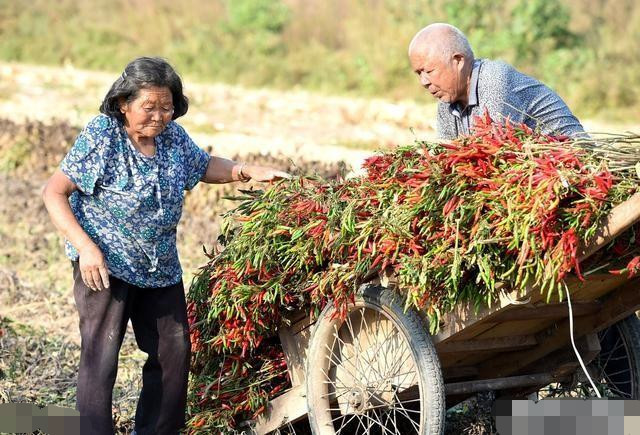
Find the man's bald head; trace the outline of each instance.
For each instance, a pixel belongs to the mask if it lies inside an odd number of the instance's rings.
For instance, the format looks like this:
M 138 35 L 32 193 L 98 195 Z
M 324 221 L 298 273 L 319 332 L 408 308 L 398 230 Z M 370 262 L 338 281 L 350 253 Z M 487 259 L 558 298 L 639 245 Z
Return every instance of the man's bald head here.
M 468 60 L 472 62 L 474 58 L 472 49 L 466 37 L 460 30 L 453 26 L 445 23 L 435 23 L 427 26 L 420 30 L 413 38 L 410 43 L 408 53 L 410 57 L 414 53 L 418 53 L 434 55 L 439 57 L 443 60 L 449 59 L 457 53 L 462 55 Z
M 462 32 L 453 26 L 442 23 L 436 23 L 428 26 L 419 31 L 413 38 L 409 47 L 409 60 L 412 68 L 418 77 L 421 85 L 432 95 L 443 103 L 460 103 L 464 108 L 468 101 L 468 92 L 470 77 L 474 62 L 473 52 L 466 38 Z

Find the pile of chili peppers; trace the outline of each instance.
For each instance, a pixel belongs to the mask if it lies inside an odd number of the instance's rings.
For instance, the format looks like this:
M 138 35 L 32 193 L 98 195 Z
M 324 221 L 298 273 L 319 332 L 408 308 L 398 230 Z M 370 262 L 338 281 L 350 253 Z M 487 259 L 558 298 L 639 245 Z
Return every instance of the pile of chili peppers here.
M 610 170 L 611 163 L 581 144 L 590 142 L 543 135 L 523 125 L 494 123 L 488 116 L 477 120 L 473 134 L 445 144 L 423 142 L 378 154 L 365 161 L 365 176 L 328 182 L 318 178 L 298 178 L 276 184 L 265 191 L 245 191 L 239 206 L 226 215 L 221 231 L 222 251 L 208 254 L 210 261 L 195 278 L 187 297 L 193 355 L 189 407 L 191 433 L 239 431 L 242 422 L 259 416 L 267 404 L 289 386 L 283 354 L 276 335 L 288 314 L 297 310 L 318 313 L 330 299 L 344 316 L 364 279 L 384 269 L 396 276 L 398 289 L 406 299 L 406 306 L 426 311 L 432 332 L 438 329 L 440 316 L 462 302 L 486 307 L 498 298 L 498 282 L 519 290 L 534 284 L 550 297 L 568 273 L 582 274 L 576 255 L 579 244 L 594 234 L 603 215 L 637 191 L 638 175 L 632 170 Z M 637 253 L 638 241 L 631 235 L 624 248 L 627 256 Z M 638 272 L 638 259 L 634 257 L 627 268 L 633 273 Z

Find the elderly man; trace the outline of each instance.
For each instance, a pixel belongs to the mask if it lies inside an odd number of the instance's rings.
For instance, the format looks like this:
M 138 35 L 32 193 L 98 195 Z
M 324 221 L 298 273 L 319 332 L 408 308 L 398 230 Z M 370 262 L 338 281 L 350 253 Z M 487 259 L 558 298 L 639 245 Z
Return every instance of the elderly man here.
M 533 128 L 540 128 L 543 132 L 573 136 L 584 134 L 583 127 L 559 96 L 544 84 L 518 71 L 504 62 L 473 58 L 474 54 L 466 37 L 460 30 L 448 24 L 436 23 L 428 26 L 419 31 L 411 41 L 408 54 L 412 68 L 419 78 L 421 85 L 439 100 L 437 120 L 438 137 L 451 140 L 461 135 L 468 134 L 473 127 L 475 116 L 482 116 L 487 109 L 493 120 L 503 120 L 507 118 L 514 122 L 523 122 Z

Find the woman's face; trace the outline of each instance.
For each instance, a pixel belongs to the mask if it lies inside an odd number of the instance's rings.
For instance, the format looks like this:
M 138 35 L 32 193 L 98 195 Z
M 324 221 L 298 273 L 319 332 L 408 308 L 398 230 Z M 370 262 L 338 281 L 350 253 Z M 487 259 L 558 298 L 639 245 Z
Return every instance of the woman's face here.
M 120 104 L 120 109 L 125 118 L 125 126 L 129 132 L 137 135 L 141 137 L 155 137 L 160 134 L 171 120 L 174 111 L 172 95 L 169 87 L 151 87 L 141 89 L 137 97 L 133 100 L 129 102 L 123 101 Z

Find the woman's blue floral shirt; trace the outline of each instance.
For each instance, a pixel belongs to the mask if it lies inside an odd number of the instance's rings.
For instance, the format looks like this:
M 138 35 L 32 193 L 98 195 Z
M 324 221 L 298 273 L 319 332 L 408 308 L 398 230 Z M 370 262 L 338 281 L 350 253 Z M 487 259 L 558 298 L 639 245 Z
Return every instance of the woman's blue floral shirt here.
M 181 216 L 185 190 L 191 190 L 205 174 L 210 155 L 195 144 L 182 127 L 173 121 L 155 138 L 156 154 L 151 157 L 145 156 L 133 146 L 121 122 L 105 115 L 99 115 L 90 122 L 79 135 L 71 149 L 61 163 L 61 169 L 79 188 L 69 198 L 72 210 L 79 223 L 104 254 L 110 274 L 136 286 L 148 288 L 164 287 L 175 284 L 183 278 L 176 245 L 176 227 Z M 67 241 L 65 247 L 66 255 L 72 260 L 78 260 L 78 251 Z

